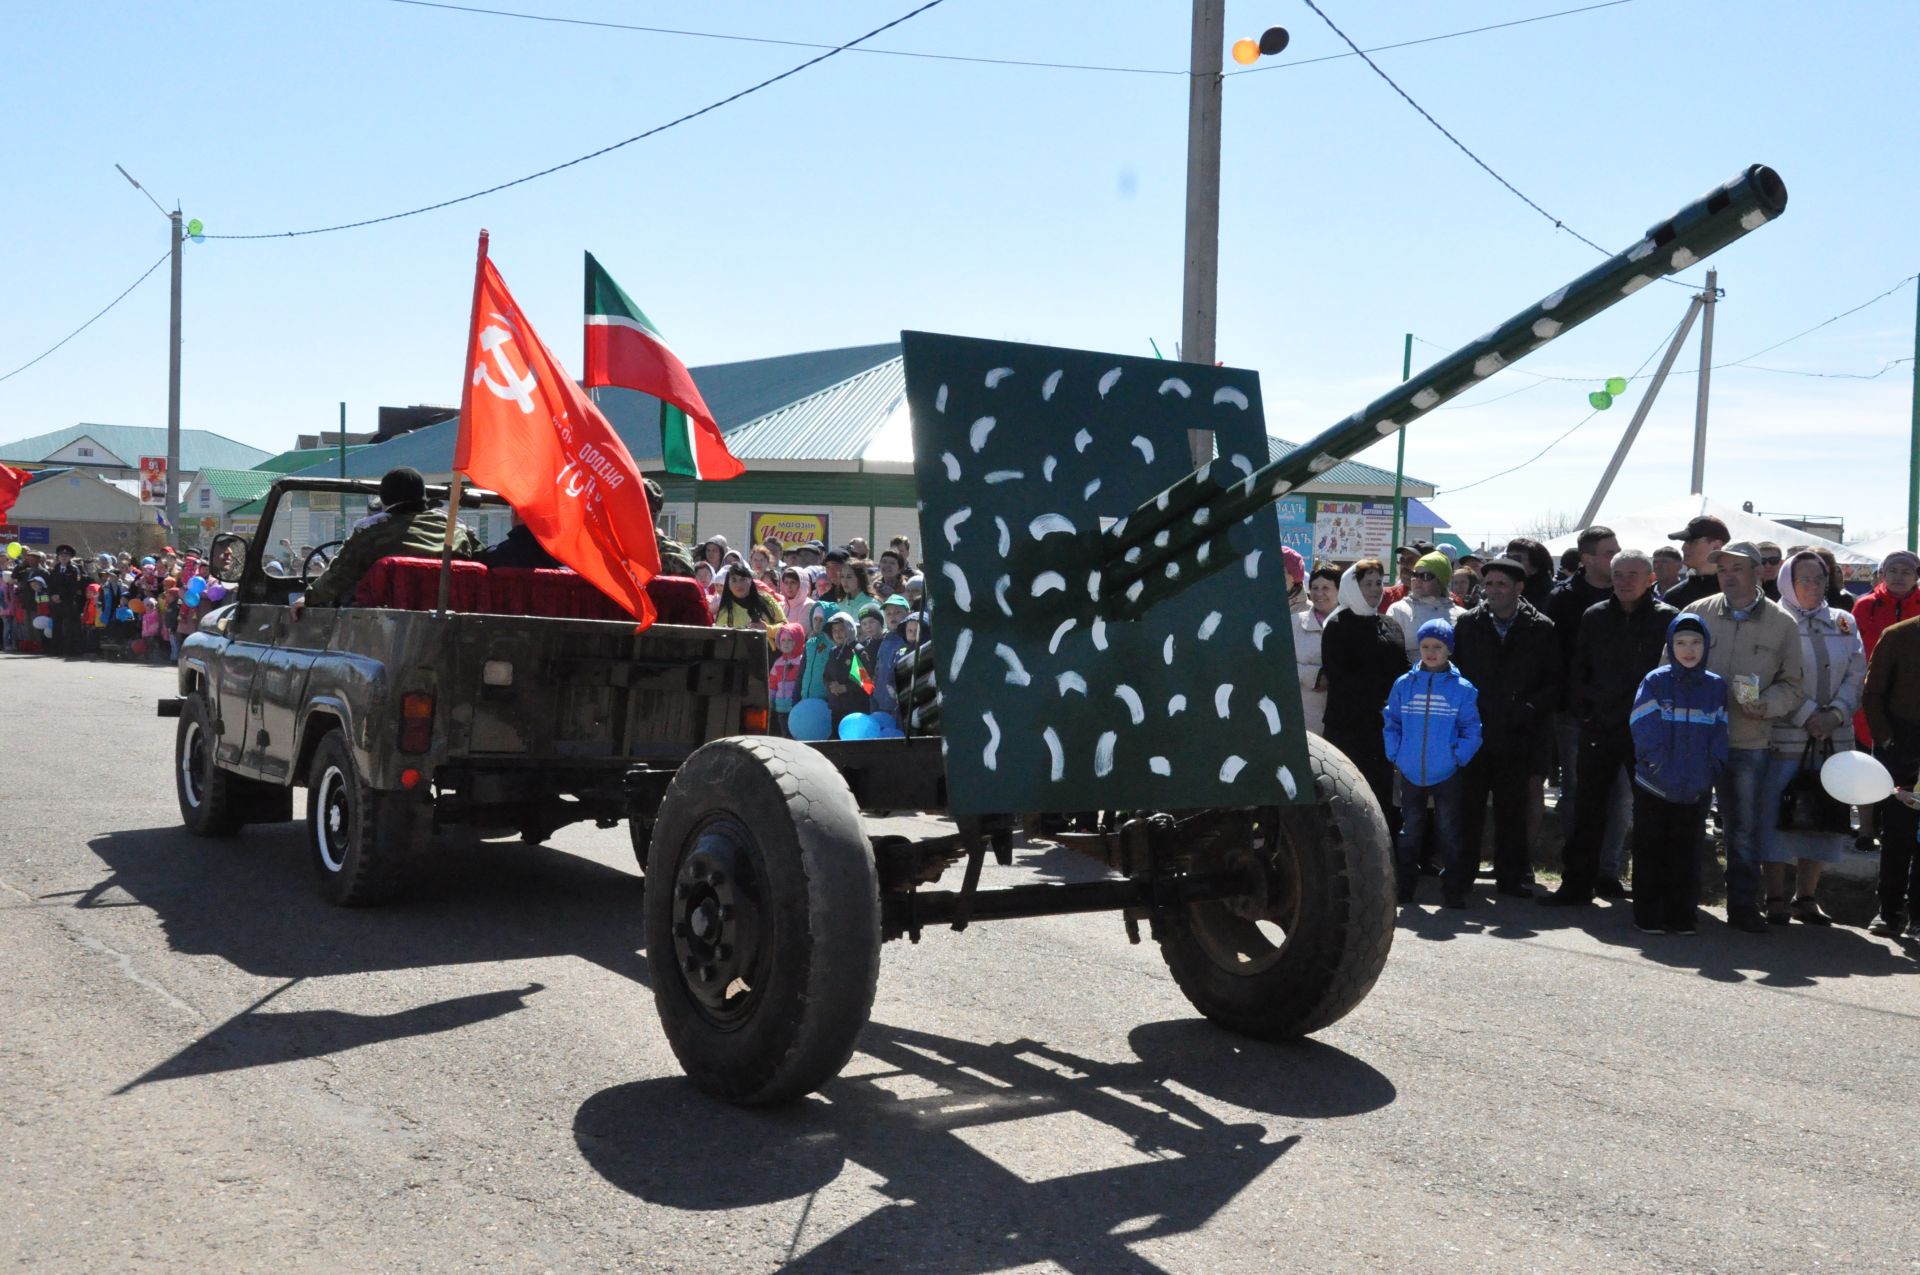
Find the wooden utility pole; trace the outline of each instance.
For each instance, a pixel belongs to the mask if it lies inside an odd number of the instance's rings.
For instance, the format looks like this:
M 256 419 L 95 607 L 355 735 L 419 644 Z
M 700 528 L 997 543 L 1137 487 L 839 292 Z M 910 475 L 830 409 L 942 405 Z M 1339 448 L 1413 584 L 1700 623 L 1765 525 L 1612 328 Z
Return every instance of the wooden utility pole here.
M 1192 39 L 1190 58 L 1189 117 L 1181 360 L 1209 365 L 1216 363 L 1216 319 L 1218 280 L 1221 124 L 1224 23 L 1224 0 L 1193 0 Z M 1213 458 L 1212 430 L 1190 430 L 1188 435 L 1196 469 Z

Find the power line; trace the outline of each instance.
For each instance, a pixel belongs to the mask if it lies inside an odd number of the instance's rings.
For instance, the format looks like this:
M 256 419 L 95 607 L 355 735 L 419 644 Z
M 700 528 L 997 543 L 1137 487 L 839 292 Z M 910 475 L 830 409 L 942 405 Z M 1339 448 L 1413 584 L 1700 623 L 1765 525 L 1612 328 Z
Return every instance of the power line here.
M 138 278 L 113 300 L 61 340 L 39 355 L 0 377 L 0 382 L 10 379 L 48 357 L 73 339 L 114 308 L 152 274 L 159 266 L 167 261 L 171 255 L 170 249 L 144 271 Z
M 433 0 L 387 0 L 392 3 L 437 10 L 573 26 L 793 48 L 826 49 L 845 47 L 847 51 L 870 55 L 1025 68 L 1174 77 L 1189 76 L 1189 69 L 1079 63 L 953 54 L 901 49 L 835 46 L 830 44 L 778 38 L 557 16 Z M 1508 21 L 1370 47 L 1365 53 L 1388 51 L 1437 42 L 1614 7 L 1634 0 L 1604 0 L 1598 3 Z M 1287 69 L 1356 56 L 1351 51 L 1227 71 L 1227 77 Z
M 303 237 L 365 227 L 410 217 L 456 205 L 523 184 L 589 161 L 696 119 L 791 77 L 908 21 L 941 4 L 945 0 L 926 0 L 922 4 L 886 23 L 797 65 L 719 100 L 623 140 L 530 174 L 461 196 L 396 213 L 328 226 L 274 233 L 208 235 L 208 239 L 251 240 Z
M 1745 370 L 1760 371 L 1809 377 L 1835 379 L 1875 380 L 1897 367 L 1915 361 L 1912 356 L 1891 359 L 1878 371 L 1870 373 L 1808 371 L 1744 363 L 1736 365 Z
M 1799 339 L 1878 302 L 1904 289 L 1906 285 L 1920 278 L 1920 272 L 1905 277 L 1888 289 L 1872 298 L 1826 319 L 1800 332 L 1755 352 L 1735 363 L 1744 363 Z
M 1450 495 L 1476 487 L 1511 474 L 1536 462 L 1601 413 L 1599 409 L 1595 409 L 1550 442 L 1538 452 L 1523 462 L 1469 483 L 1445 489 L 1436 489 L 1436 496 Z M 1640 372 L 1665 348 L 1679 328 L 1680 320 L 1674 325 L 1642 362 L 1636 372 Z
M 1515 186 L 1476 154 L 1405 91 L 1324 12 L 1314 0 L 1302 1 L 1377 75 L 1420 115 L 1475 164 L 1516 197 L 1555 226 L 1604 256 L 1613 256 L 1608 250 L 1569 226 Z M 1679 280 L 1661 276 L 1662 280 L 1681 286 L 1690 286 Z

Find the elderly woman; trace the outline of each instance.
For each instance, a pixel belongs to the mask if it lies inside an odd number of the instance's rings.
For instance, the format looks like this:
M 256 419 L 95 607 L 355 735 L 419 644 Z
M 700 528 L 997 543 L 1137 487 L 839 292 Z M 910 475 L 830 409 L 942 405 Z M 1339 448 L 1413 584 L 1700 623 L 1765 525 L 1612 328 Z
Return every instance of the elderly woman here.
M 1322 735 L 1358 766 L 1396 835 L 1400 817 L 1392 794 L 1393 772 L 1385 752 L 1382 713 L 1394 682 L 1408 670 L 1404 642 L 1397 623 L 1377 612 L 1384 585 L 1384 566 L 1378 559 L 1362 559 L 1341 575 L 1337 610 L 1322 624 L 1320 657 L 1326 688 Z
M 1292 613 L 1294 656 L 1299 678 L 1306 729 L 1313 734 L 1322 734 L 1326 701 L 1326 678 L 1322 667 L 1321 652 L 1324 626 L 1339 605 L 1339 590 L 1342 574 L 1338 567 L 1323 565 L 1315 568 L 1307 580 L 1308 607 Z
M 1793 713 L 1773 720 L 1763 810 L 1776 811 L 1783 793 L 1804 764 L 1811 743 L 1817 757 L 1853 748 L 1853 717 L 1860 704 L 1866 669 L 1864 649 L 1854 617 L 1828 603 L 1829 571 L 1823 559 L 1812 551 L 1792 553 L 1780 567 L 1780 604 L 1794 620 L 1801 640 L 1803 702 Z M 1831 925 L 1831 919 L 1820 907 L 1815 896 L 1824 864 L 1838 859 L 1847 839 L 1839 834 L 1793 837 L 1798 844 L 1791 850 L 1770 819 L 1763 825 L 1761 851 L 1767 893 L 1768 921 L 1783 924 L 1790 918 L 1812 925 Z M 1795 890 L 1789 905 L 1788 874 L 1798 858 Z

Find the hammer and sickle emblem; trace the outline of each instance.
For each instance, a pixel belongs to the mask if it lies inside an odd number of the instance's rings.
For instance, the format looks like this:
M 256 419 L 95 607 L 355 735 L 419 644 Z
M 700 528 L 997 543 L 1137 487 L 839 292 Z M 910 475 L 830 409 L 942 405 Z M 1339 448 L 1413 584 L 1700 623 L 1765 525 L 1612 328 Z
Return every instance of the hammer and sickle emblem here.
M 517 373 L 505 347 L 514 339 L 510 331 L 501 326 L 507 321 L 497 313 L 490 316 L 499 323 L 489 325 L 480 335 L 480 345 L 484 353 L 492 358 L 505 383 L 494 381 L 483 361 L 474 368 L 472 383 L 476 386 L 482 385 L 499 398 L 515 401 L 524 415 L 534 412 L 533 392 L 538 384 L 530 369 L 525 374 Z

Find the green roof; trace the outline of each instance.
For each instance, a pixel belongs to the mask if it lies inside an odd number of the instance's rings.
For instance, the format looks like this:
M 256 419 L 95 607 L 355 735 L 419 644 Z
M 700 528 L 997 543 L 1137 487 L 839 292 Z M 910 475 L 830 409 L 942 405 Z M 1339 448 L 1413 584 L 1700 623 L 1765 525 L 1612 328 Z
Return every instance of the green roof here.
M 126 466 L 136 466 L 141 455 L 166 455 L 168 434 L 164 427 L 127 426 L 93 423 L 82 423 L 62 429 L 0 444 L 0 461 L 42 462 L 83 437 L 92 439 Z M 204 468 L 217 467 L 248 469 L 270 458 L 270 453 L 205 430 L 183 428 L 180 433 L 180 471 L 193 474 Z
M 337 462 L 340 452 L 338 447 L 316 448 L 289 450 L 257 463 L 253 468 L 280 474 L 288 474 L 323 465 L 330 461 Z M 350 444 L 345 450 L 349 457 L 373 444 Z
M 197 481 L 203 481 L 212 488 L 224 504 L 229 506 L 253 500 L 265 494 L 280 474 L 259 469 L 236 469 L 206 468 L 198 472 Z

